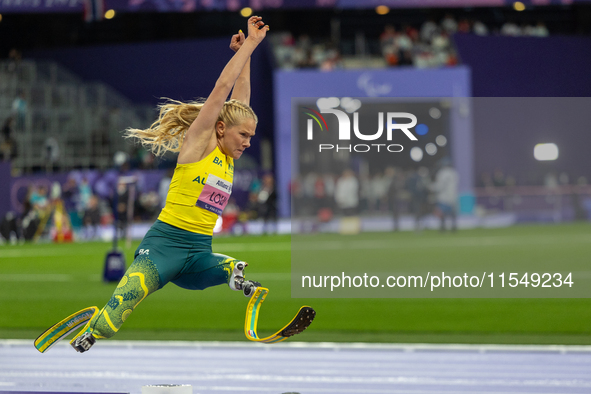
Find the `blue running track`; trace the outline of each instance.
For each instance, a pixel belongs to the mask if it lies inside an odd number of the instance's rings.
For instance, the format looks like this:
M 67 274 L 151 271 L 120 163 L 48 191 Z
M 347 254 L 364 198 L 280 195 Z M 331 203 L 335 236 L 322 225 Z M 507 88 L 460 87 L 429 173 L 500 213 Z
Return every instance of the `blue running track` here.
M 157 384 L 191 384 L 194 394 L 223 393 L 287 393 L 315 394 L 334 393 L 391 394 L 476 393 L 480 394 L 545 393 L 563 394 L 574 393 L 591 393 L 591 346 L 522 346 L 476 345 L 332 344 L 289 343 L 265 345 L 243 342 L 178 342 L 100 341 L 87 353 L 78 354 L 64 341 L 44 354 L 37 353 L 32 341 L 0 340 L 0 391 L 109 392 L 141 394 L 141 386 Z

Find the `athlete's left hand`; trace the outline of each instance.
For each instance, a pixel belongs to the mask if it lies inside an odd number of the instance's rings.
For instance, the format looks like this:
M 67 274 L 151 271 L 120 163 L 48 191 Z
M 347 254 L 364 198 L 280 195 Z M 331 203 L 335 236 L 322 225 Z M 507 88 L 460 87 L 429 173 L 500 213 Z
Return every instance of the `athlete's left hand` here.
M 245 36 L 241 29 L 238 34 L 233 35 L 231 39 L 230 48 L 235 52 L 237 52 L 245 41 Z

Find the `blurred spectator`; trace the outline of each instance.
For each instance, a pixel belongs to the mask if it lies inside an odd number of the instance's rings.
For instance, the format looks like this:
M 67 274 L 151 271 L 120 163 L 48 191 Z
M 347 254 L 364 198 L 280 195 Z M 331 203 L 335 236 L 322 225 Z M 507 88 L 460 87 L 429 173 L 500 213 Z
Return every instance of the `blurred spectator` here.
M 296 63 L 299 68 L 313 68 L 318 66 L 318 63 L 316 63 L 313 54 L 313 47 L 312 42 L 309 36 L 303 33 L 298 39 L 296 43 L 296 52 L 297 54 L 296 59 Z
M 0 161 L 9 161 L 14 159 L 18 156 L 17 149 L 17 145 L 16 140 L 9 135 L 7 136 L 5 135 L 0 145 Z
M 515 23 L 513 22 L 506 22 L 501 28 L 501 32 L 500 30 L 501 35 L 510 36 L 521 36 L 522 34 L 521 28 Z
M 277 197 L 274 178 L 272 174 L 265 174 L 262 179 L 262 185 L 257 198 L 259 205 L 259 215 L 264 221 L 264 231 L 267 233 L 271 233 L 275 232 L 277 217 Z
M 371 185 L 371 178 L 363 172 L 358 178 L 359 190 L 359 205 L 358 203 L 359 212 L 363 212 L 370 211 L 372 206 Z
M 492 181 L 494 187 L 503 187 L 507 184 L 506 183 L 505 175 L 501 169 L 496 169 L 493 174 Z
M 317 201 L 317 183 L 318 175 L 312 171 L 305 176 L 303 182 L 303 189 L 304 197 L 302 203 L 303 215 L 315 215 L 319 207 L 319 201 Z
M 290 183 L 290 195 L 292 199 L 291 205 L 292 209 L 292 215 L 297 216 L 301 215 L 304 199 L 304 192 L 302 182 L 300 176 L 296 176 Z
M 308 53 L 301 48 L 297 47 L 296 46 L 293 50 L 292 54 L 291 61 L 288 66 L 300 68 L 304 67 L 306 62 L 308 58 Z
M 42 150 L 42 156 L 46 162 L 46 171 L 51 173 L 53 170 L 53 164 L 59 160 L 60 156 L 59 143 L 55 137 L 48 137 L 45 141 Z
M 386 25 L 384 29 L 379 38 L 382 56 L 383 56 L 389 66 L 395 66 L 399 64 L 399 50 L 396 42 L 397 36 L 396 31 L 393 25 Z
M 444 18 L 441 22 L 441 26 L 445 32 L 449 35 L 450 35 L 454 34 L 457 30 L 458 28 L 458 24 L 452 14 L 448 13 L 447 13 Z
M 531 30 L 530 35 L 540 37 L 545 37 L 549 36 L 549 32 L 545 24 L 541 21 L 539 21 L 535 27 Z
M 162 178 L 159 183 L 158 189 L 158 193 L 160 202 L 160 206 L 161 210 L 165 206 L 168 192 L 174 171 L 172 168 L 167 170 L 165 174 Z
M 294 59 L 295 45 L 295 40 L 291 32 L 280 32 L 269 36 L 272 42 L 275 56 L 277 62 L 281 68 L 293 68 L 295 63 Z
M 324 58 L 320 65 L 320 69 L 324 71 L 330 71 L 342 67 L 341 62 L 341 55 L 338 49 L 332 46 L 331 46 L 326 50 Z
M 262 184 L 260 179 L 256 174 L 249 185 L 249 192 L 251 193 L 258 194 Z
M 408 29 L 404 29 L 397 34 L 395 42 L 396 47 L 398 50 L 398 65 L 413 65 L 413 58 L 412 54 L 413 46 L 414 45 L 413 40 L 408 32 Z
M 14 100 L 12 104 L 12 115 L 16 121 L 16 130 L 20 131 L 24 130 L 25 126 L 26 117 L 28 109 L 28 105 L 26 100 L 24 91 L 20 90 L 18 96 Z
M 358 214 L 359 196 L 359 183 L 353 171 L 348 169 L 343 171 L 342 176 L 337 180 L 335 190 L 335 200 L 338 207 L 345 216 L 352 216 Z
M 404 178 L 401 170 L 393 167 L 388 167 L 385 171 L 385 176 L 388 180 L 388 190 L 387 195 L 389 208 L 392 214 L 394 225 L 393 231 L 399 231 L 399 225 L 400 203 L 401 195 L 404 189 Z
M 31 185 L 28 192 L 24 206 L 24 210 L 22 222 L 23 235 L 26 240 L 32 240 L 40 229 L 39 227 L 41 223 L 45 221 L 46 217 L 51 211 L 51 207 L 47 196 L 48 192 L 47 187 L 42 185 L 37 186 Z
M 33 195 L 35 191 L 35 185 L 30 185 L 27 192 L 27 195 L 23 204 L 22 227 L 22 233 L 25 240 L 32 240 L 36 232 L 40 222 L 40 216 L 36 209 L 33 209 L 33 205 L 31 201 Z
M 146 169 L 150 169 L 154 168 L 155 162 L 155 157 L 152 152 L 150 152 L 144 147 L 140 145 L 135 146 L 131 156 L 130 163 L 132 168 Z
M 419 41 L 419 30 L 414 27 L 410 25 L 406 24 L 404 24 L 402 29 L 405 35 L 406 34 L 411 40 L 411 42 L 415 43 Z
M 473 25 L 473 30 L 474 34 L 481 36 L 485 36 L 489 34 L 489 29 L 483 22 L 476 20 Z
M 451 230 L 454 231 L 457 229 L 457 222 L 456 217 L 458 193 L 457 189 L 458 187 L 459 177 L 457 172 L 451 165 L 451 161 L 448 159 L 443 159 L 440 168 L 435 177 L 435 181 L 432 186 L 432 190 L 436 193 L 436 199 L 437 207 L 436 212 L 441 221 L 440 230 L 444 231 L 446 227 L 445 222 L 447 217 L 450 217 L 452 222 L 451 226 Z
M 471 33 L 481 36 L 489 35 L 490 27 L 479 20 L 474 20 L 463 18 L 458 21 L 451 12 L 438 22 L 431 18 L 422 23 L 419 30 L 414 26 L 405 24 L 398 31 L 393 24 L 385 25 L 382 33 L 376 38 L 378 42 L 370 43 L 369 48 L 379 48 L 379 54 L 387 66 L 413 65 L 418 68 L 429 67 L 453 66 L 458 64 L 458 58 L 450 41 L 453 34 L 467 34 Z M 351 68 L 359 62 L 347 62 L 342 60 L 339 48 L 334 47 L 330 44 L 325 44 L 329 38 L 312 40 L 308 35 L 301 35 L 294 46 L 292 37 L 287 33 L 278 33 L 273 40 L 276 59 L 281 68 L 318 68 L 328 71 L 350 64 Z M 529 25 L 520 27 L 513 22 L 509 21 L 500 28 L 500 34 L 515 36 L 523 35 L 545 37 L 549 34 L 545 24 L 540 22 L 534 26 Z M 345 54 L 350 51 L 347 46 L 343 46 Z M 367 64 L 380 64 L 380 62 L 371 62 Z
M 331 220 L 333 216 L 334 210 L 334 200 L 335 180 L 333 174 L 329 173 L 324 174 L 319 176 L 317 183 L 317 192 L 321 191 L 322 195 L 320 202 L 319 207 L 316 213 L 317 218 L 322 222 L 326 222 Z
M 304 53 L 308 53 L 312 50 L 312 45 L 310 37 L 306 34 L 302 34 L 297 40 L 296 44 L 297 48 L 301 49 Z
M 129 185 L 123 182 L 118 182 L 116 189 L 116 210 L 115 215 L 117 228 L 122 234 L 126 233 L 128 225 L 128 209 L 130 192 L 128 187 Z
M 222 217 L 223 220 L 222 225 L 222 232 L 227 232 L 231 231 L 236 223 L 237 223 L 241 213 L 240 209 L 236 203 L 235 199 L 231 197 L 228 202 L 223 212 Z
M 48 204 L 48 199 L 47 195 L 48 191 L 46 187 L 42 185 L 32 188 L 29 200 L 33 209 L 36 210 L 43 210 L 43 211 L 47 208 Z
M 429 190 L 430 186 L 429 175 L 429 170 L 425 167 L 421 167 L 417 170 L 411 170 L 407 177 L 405 186 L 410 196 L 410 210 L 415 219 L 415 231 L 421 231 L 421 219 L 428 213 L 429 199 Z
M 14 118 L 13 116 L 9 116 L 5 121 L 2 127 L 2 134 L 5 139 L 7 139 L 12 136 L 13 125 L 14 123 Z
M 445 51 L 450 48 L 450 43 L 448 35 L 445 33 L 436 33 L 432 40 L 432 46 L 433 50 L 437 52 L 441 52 Z
M 323 175 L 323 179 L 325 196 L 325 207 L 331 210 L 333 209 L 334 196 L 335 188 L 335 176 L 331 173 L 327 173 Z
M 78 187 L 79 205 L 80 203 L 79 209 L 83 211 L 87 209 L 90 200 L 93 194 L 91 186 L 90 186 L 86 177 L 83 177 L 79 186 Z
M 89 199 L 86 207 L 84 211 L 83 221 L 84 231 L 84 235 L 85 239 L 94 239 L 97 235 L 97 230 L 99 225 L 101 221 L 101 214 L 99 204 L 99 200 L 97 196 L 92 195 Z
M 64 200 L 66 210 L 70 212 L 78 210 L 79 206 L 79 190 L 76 181 L 73 177 L 69 177 L 65 183 L 62 188 L 62 196 Z
M 494 184 L 492 178 L 489 173 L 486 172 L 481 174 L 480 180 L 478 184 L 479 187 L 489 188 L 493 188 L 494 186 Z
M 136 204 L 134 207 L 134 217 L 136 216 L 142 221 L 153 221 L 157 216 L 160 212 L 160 199 L 157 192 L 153 191 L 148 192 L 140 193 L 136 200 Z
M 435 34 L 438 32 L 439 28 L 435 21 L 431 18 L 430 19 L 423 23 L 420 30 L 420 39 L 425 43 L 430 43 Z
M 20 232 L 18 220 L 17 216 L 11 211 L 9 211 L 5 215 L 0 222 L 0 234 L 4 239 L 12 244 L 16 244 L 21 237 Z
M 49 193 L 49 197 L 51 202 L 53 202 L 56 200 L 60 200 L 61 203 L 62 189 L 60 182 L 54 181 L 51 185 Z
M 387 204 L 388 182 L 388 178 L 379 172 L 374 175 L 371 181 L 371 196 L 372 201 L 371 204 L 373 210 L 379 212 L 386 209 Z
M 397 37 L 396 31 L 393 25 L 385 25 L 384 30 L 381 34 L 379 38 L 382 50 L 383 52 L 384 48 L 395 46 L 396 37 Z
M 249 194 L 249 198 L 244 212 L 240 215 L 241 221 L 245 221 L 258 219 L 259 211 L 258 193 L 251 192 Z
M 7 71 L 10 73 L 17 73 L 22 59 L 22 55 L 20 51 L 14 48 L 13 48 L 9 50 L 8 60 Z
M 529 36 L 546 37 L 549 35 L 548 31 L 544 23 L 542 22 L 538 22 L 536 26 L 528 25 L 523 26 L 522 30 L 522 34 L 525 36 Z
M 462 19 L 458 24 L 458 27 L 457 32 L 460 33 L 467 34 L 471 32 L 471 26 L 470 22 L 466 19 Z
M 516 179 L 511 175 L 507 175 L 505 178 L 505 186 L 509 188 L 516 186 Z
M 559 181 L 556 172 L 552 171 L 548 173 L 547 173 L 544 179 L 544 186 L 548 189 L 557 189 L 559 185 Z

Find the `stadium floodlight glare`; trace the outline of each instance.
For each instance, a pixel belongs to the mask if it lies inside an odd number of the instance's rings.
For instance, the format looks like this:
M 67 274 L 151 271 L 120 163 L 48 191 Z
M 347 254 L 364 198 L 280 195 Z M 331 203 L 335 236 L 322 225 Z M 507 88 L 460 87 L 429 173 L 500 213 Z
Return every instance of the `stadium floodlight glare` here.
M 349 113 L 352 113 L 358 110 L 361 106 L 361 101 L 357 99 L 353 99 L 349 97 L 342 97 L 340 101 L 340 106 L 344 109 Z
M 320 110 L 336 108 L 340 105 L 340 99 L 336 97 L 330 97 L 328 98 L 319 98 L 316 103 L 318 107 Z
M 514 2 L 513 7 L 516 11 L 524 11 L 525 9 L 526 8 L 524 3 L 519 1 L 515 1 L 517 2 Z
M 241 16 L 245 17 L 249 17 L 251 16 L 253 12 L 252 8 L 248 7 L 243 7 L 240 12 Z
M 431 156 L 435 155 L 437 152 L 437 147 L 436 145 L 432 143 L 428 143 L 425 147 L 425 152 Z
M 440 135 L 436 137 L 436 142 L 440 147 L 444 147 L 447 143 L 447 138 L 445 136 L 441 135 Z
M 434 107 L 433 107 L 429 109 L 429 115 L 434 119 L 439 119 L 441 116 L 441 112 L 438 108 Z
M 412 149 L 411 147 L 410 153 L 411 159 L 416 162 L 420 162 L 423 158 L 423 151 L 421 148 L 417 147 L 413 147 Z
M 381 15 L 385 15 L 389 13 L 390 10 L 388 6 L 382 5 L 378 5 L 375 10 L 377 14 Z
M 553 143 L 541 143 L 535 145 L 534 150 L 534 158 L 539 161 L 552 161 L 557 159 L 559 155 L 559 151 L 557 145 Z
M 106 11 L 104 15 L 105 19 L 110 19 L 114 18 L 115 14 L 115 11 L 112 9 L 110 9 Z

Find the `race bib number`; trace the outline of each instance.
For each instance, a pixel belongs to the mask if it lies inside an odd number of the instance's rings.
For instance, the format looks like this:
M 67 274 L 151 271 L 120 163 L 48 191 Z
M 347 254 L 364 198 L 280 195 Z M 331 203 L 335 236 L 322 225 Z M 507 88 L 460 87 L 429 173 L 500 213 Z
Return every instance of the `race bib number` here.
M 232 190 L 232 183 L 218 177 L 210 173 L 196 204 L 197 206 L 217 214 L 217 215 L 221 215 L 223 210 L 227 204 Z

